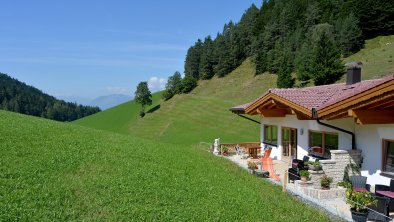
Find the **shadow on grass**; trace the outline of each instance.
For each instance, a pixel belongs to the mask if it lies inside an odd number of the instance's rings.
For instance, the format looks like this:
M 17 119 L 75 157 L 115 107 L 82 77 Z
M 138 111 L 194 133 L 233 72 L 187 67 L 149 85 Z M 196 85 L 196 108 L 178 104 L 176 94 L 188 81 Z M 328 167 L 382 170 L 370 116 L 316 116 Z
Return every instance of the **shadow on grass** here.
M 148 110 L 147 113 L 152 113 L 158 110 L 159 108 L 160 110 L 161 105 L 159 104 L 155 106 Z

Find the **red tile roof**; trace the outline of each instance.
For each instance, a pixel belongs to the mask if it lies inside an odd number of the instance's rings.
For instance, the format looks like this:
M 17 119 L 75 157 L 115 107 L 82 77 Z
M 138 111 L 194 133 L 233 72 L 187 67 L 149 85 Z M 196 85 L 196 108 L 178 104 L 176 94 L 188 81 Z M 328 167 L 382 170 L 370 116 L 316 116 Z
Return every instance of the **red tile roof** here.
M 271 89 L 266 93 L 252 102 L 238 106 L 231 108 L 232 111 L 235 107 L 237 111 L 238 110 L 242 109 L 245 110 L 249 106 L 253 104 L 268 94 L 271 93 L 301 106 L 309 110 L 313 108 L 319 110 L 336 103 L 358 94 L 377 86 L 394 79 L 394 75 L 392 75 L 379 79 L 366 80 L 350 85 L 346 85 L 345 83 L 317 86 L 302 88 L 278 89 Z

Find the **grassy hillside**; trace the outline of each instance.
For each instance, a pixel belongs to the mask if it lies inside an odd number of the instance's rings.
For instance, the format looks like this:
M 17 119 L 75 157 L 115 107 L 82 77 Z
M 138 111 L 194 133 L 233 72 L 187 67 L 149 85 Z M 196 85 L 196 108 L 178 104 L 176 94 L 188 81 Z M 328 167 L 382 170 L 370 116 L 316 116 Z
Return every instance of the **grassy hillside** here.
M 104 111 L 97 113 L 86 118 L 80 119 L 74 122 L 79 125 L 83 125 L 98 129 L 103 129 L 111 131 L 120 133 L 124 133 L 128 132 L 128 128 L 134 124 L 134 122 L 140 118 L 139 113 L 141 108 L 140 104 L 138 104 L 133 100 L 122 104 Z M 145 111 L 149 113 L 154 111 L 159 105 L 161 101 L 161 96 L 162 92 L 152 93 L 152 105 L 147 107 Z
M 276 80 L 276 75 L 264 75 L 254 76 L 255 71 L 253 63 L 248 59 L 232 73 L 224 78 L 213 78 L 212 80 L 200 81 L 199 86 L 188 95 L 177 95 L 168 101 L 162 102 L 160 108 L 153 113 L 149 113 L 143 118 L 136 118 L 131 116 L 125 116 L 124 122 L 117 122 L 118 116 L 124 116 L 127 111 L 125 104 L 81 120 L 75 123 L 86 126 L 134 135 L 139 137 L 173 143 L 190 144 L 194 144 L 200 142 L 212 142 L 216 138 L 221 138 L 223 142 L 255 141 L 259 141 L 259 125 L 232 114 L 228 109 L 233 106 L 247 102 L 263 93 L 270 87 L 275 86 Z M 106 118 L 102 118 L 105 114 Z
M 328 221 L 328 218 L 316 210 L 304 205 L 289 195 L 281 192 L 281 188 L 270 184 L 249 174 L 230 162 L 210 154 L 203 149 L 192 146 L 181 146 L 156 143 L 106 131 L 102 131 L 21 115 L 0 110 L 0 221 L 151 221 L 155 220 L 168 221 L 281 221 L 291 218 L 295 221 Z
M 255 67 L 249 58 L 243 64 L 230 74 L 223 78 L 214 77 L 212 80 L 200 81 L 197 88 L 187 95 L 178 95 L 168 101 L 161 103 L 161 107 L 156 112 L 148 114 L 144 119 L 127 116 L 123 122 L 115 122 L 109 123 L 113 117 L 114 121 L 118 116 L 122 116 L 126 109 L 121 106 L 112 109 L 110 113 L 103 112 L 94 116 L 108 115 L 108 118 L 95 118 L 94 122 L 81 120 L 76 122 L 82 125 L 99 128 L 150 139 L 174 143 L 191 144 L 203 141 L 212 143 L 214 138 L 220 138 L 225 142 L 259 141 L 259 125 L 241 118 L 228 111 L 229 107 L 251 101 L 271 88 L 276 87 L 276 75 L 266 74 L 255 76 Z M 364 63 L 362 74 L 364 79 L 374 78 L 394 72 L 393 56 L 394 52 L 394 36 L 384 36 L 367 41 L 364 49 L 344 61 L 351 61 L 358 60 Z M 86 117 L 89 121 L 93 117 Z
M 364 49 L 353 55 L 345 59 L 346 62 L 353 61 L 362 61 L 363 64 L 362 69 L 362 79 L 369 79 L 378 78 L 384 76 L 388 74 L 394 74 L 394 35 L 389 36 L 382 36 L 369 40 L 367 40 Z

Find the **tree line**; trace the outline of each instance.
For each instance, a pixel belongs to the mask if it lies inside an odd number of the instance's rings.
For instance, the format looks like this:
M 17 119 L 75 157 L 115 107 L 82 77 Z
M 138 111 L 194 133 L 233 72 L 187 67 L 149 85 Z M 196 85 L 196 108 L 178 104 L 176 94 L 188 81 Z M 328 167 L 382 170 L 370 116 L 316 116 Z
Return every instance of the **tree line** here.
M 302 86 L 310 82 L 316 85 L 331 84 L 338 80 L 344 72 L 344 67 L 340 59 L 346 57 L 358 51 L 363 47 L 365 39 L 373 38 L 377 36 L 394 34 L 394 7 L 391 1 L 375 0 L 264 0 L 260 9 L 253 4 L 245 11 L 238 23 L 230 22 L 224 25 L 223 31 L 218 33 L 214 39 L 210 36 L 197 40 L 195 44 L 188 49 L 185 60 L 184 77 L 178 72 L 169 77 L 163 97 L 166 100 L 177 94 L 190 92 L 196 86 L 198 80 L 210 79 L 214 76 L 224 77 L 236 68 L 248 57 L 252 58 L 256 66 L 256 75 L 262 74 L 266 72 L 278 74 L 277 87 L 282 88 L 289 88 L 294 86 L 295 80 Z
M 59 121 L 72 121 L 101 111 L 98 107 L 84 106 L 69 102 L 59 100 L 54 97 L 44 93 L 38 89 L 12 78 L 5 74 L 0 73 L 0 109 L 16 112 L 29 115 L 36 116 Z

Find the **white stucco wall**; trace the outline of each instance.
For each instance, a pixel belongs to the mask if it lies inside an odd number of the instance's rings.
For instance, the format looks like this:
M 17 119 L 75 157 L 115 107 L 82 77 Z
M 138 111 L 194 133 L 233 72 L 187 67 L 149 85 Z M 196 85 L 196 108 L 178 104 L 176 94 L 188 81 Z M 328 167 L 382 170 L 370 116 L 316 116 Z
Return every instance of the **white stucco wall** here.
M 351 135 L 320 125 L 314 120 L 298 120 L 295 115 L 288 115 L 285 117 L 275 117 L 269 118 L 261 117 L 261 143 L 264 139 L 264 125 L 276 125 L 278 128 L 278 147 L 274 148 L 271 153 L 271 157 L 277 159 L 281 159 L 282 148 L 281 139 L 281 127 L 288 127 L 297 129 L 297 158 L 301 159 L 307 154 L 309 146 L 309 130 L 323 131 L 337 133 L 338 137 L 339 149 L 347 150 L 351 149 Z M 348 118 L 337 121 L 321 121 L 347 130 L 353 132 L 355 125 L 353 119 Z M 302 130 L 303 134 L 301 136 Z
M 385 124 L 383 125 L 356 125 L 355 131 L 356 135 L 356 143 L 358 149 L 362 150 L 363 161 L 362 168 L 362 176 L 368 176 L 367 183 L 374 185 L 375 184 L 379 184 L 390 185 L 390 178 L 380 176 L 382 164 L 382 139 L 389 139 L 394 140 L 394 124 Z
M 376 125 L 359 125 L 355 123 L 353 118 L 346 118 L 342 119 L 329 121 L 321 121 L 355 133 L 356 137 L 356 147 L 362 151 L 363 161 L 361 174 L 368 177 L 367 183 L 372 185 L 379 184 L 389 185 L 390 179 L 386 177 L 380 176 L 382 161 L 382 139 L 390 139 L 394 140 L 394 124 Z M 323 131 L 337 133 L 338 137 L 339 149 L 344 150 L 350 150 L 352 147 L 351 135 L 320 125 L 314 120 L 298 120 L 295 115 L 288 115 L 284 117 L 267 118 L 263 117 L 261 119 L 261 129 L 260 134 L 262 143 L 264 139 L 264 125 L 276 125 L 278 128 L 278 146 L 273 148 L 271 154 L 271 158 L 277 159 L 281 159 L 282 148 L 281 139 L 281 127 L 289 127 L 297 129 L 297 158 L 302 159 L 304 155 L 307 155 L 307 151 L 309 147 L 309 130 Z

